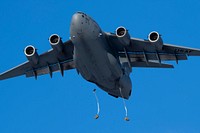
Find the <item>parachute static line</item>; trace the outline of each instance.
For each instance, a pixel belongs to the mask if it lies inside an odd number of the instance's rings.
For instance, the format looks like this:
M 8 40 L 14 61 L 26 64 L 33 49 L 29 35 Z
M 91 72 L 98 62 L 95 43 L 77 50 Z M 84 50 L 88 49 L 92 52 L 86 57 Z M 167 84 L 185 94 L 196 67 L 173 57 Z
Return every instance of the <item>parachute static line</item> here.
M 97 113 L 94 118 L 97 119 L 99 118 L 100 108 L 100 106 L 98 98 L 96 94 L 96 89 L 94 89 L 93 92 L 95 96 L 97 105 Z
M 125 121 L 129 121 L 130 119 L 128 117 L 128 111 L 126 105 L 125 100 L 122 93 L 121 88 L 119 88 L 120 92 L 120 93 L 122 97 L 123 102 L 125 111 L 125 118 L 124 119 Z

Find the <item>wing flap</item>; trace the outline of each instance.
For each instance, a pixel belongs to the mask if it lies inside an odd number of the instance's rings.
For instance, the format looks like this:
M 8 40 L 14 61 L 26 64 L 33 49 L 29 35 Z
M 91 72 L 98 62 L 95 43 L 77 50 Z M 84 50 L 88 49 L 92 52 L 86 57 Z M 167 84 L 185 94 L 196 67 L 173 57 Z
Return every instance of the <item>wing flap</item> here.
M 68 61 L 62 62 L 50 65 L 48 65 L 42 68 L 37 69 L 33 69 L 26 72 L 26 77 L 35 77 L 47 74 L 51 74 L 49 75 L 52 76 L 52 73 L 55 72 L 60 71 L 62 74 L 64 70 L 68 70 L 73 69 L 75 68 L 74 61 L 70 60 Z
M 174 68 L 174 66 L 170 64 L 167 64 L 155 62 L 131 62 L 131 66 L 134 67 L 143 67 L 147 68 L 145 67 L 150 68 Z
M 131 61 L 139 61 L 152 60 L 156 61 L 160 60 L 165 61 L 182 60 L 187 60 L 187 56 L 184 54 L 170 54 L 166 53 L 150 52 L 128 52 L 129 58 L 130 56 Z M 125 52 L 120 52 L 119 55 L 120 57 L 124 57 L 125 59 L 126 55 L 125 57 Z

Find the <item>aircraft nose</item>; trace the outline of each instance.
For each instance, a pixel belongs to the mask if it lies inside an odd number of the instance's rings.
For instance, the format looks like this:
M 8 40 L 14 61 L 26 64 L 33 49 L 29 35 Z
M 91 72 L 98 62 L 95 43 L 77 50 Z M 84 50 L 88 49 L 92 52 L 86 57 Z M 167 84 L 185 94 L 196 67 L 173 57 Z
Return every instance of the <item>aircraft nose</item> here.
M 81 33 L 82 32 L 82 28 L 85 26 L 83 26 L 86 15 L 85 14 L 81 12 L 79 12 L 75 13 L 72 17 L 70 29 L 71 34 L 72 33 Z
M 80 21 L 84 15 L 82 12 L 79 12 L 75 13 L 72 17 L 72 22 L 80 22 Z

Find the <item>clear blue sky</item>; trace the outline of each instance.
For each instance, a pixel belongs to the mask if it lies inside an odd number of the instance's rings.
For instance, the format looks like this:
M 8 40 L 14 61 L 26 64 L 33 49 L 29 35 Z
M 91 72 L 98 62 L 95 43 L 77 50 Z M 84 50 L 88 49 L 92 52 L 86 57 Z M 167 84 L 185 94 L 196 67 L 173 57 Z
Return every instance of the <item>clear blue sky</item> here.
M 73 70 L 65 72 L 64 79 L 59 73 L 55 73 L 52 80 L 49 75 L 40 77 L 37 81 L 32 78 L 26 79 L 24 76 L 0 82 L 0 133 L 67 133 L 65 132 L 84 133 L 92 132 L 99 133 L 116 133 L 120 132 L 137 133 L 200 133 L 200 57 L 189 57 L 189 60 L 181 62 L 177 65 L 173 62 L 175 69 L 133 69 L 131 76 L 133 84 L 133 90 L 132 97 L 127 102 L 129 112 L 130 122 L 125 122 L 123 119 L 125 114 L 123 106 L 122 99 L 116 99 L 108 95 L 91 83 L 87 82 Z M 185 46 L 200 48 L 200 44 L 199 40 L 200 34 L 200 0 L 164 0 L 166 1 L 156 0 L 152 1 L 146 0 L 101 0 L 97 1 L 75 0 L 71 1 L 61 0 L 8 0 L 1 1 L 0 8 L 0 72 L 2 72 L 27 60 L 22 50 L 29 44 L 34 44 L 40 54 L 51 48 L 48 42 L 48 37 L 54 33 L 58 33 L 66 41 L 69 37 L 69 28 L 71 17 L 76 11 L 82 11 L 88 14 L 97 21 L 104 31 L 113 31 L 119 26 L 124 26 L 128 28 L 130 33 L 133 37 L 146 38 L 150 31 L 156 30 L 161 33 L 165 42 Z M 96 120 L 92 119 L 96 112 L 96 104 L 92 89 L 97 88 L 97 93 L 100 99 L 101 109 L 100 118 Z

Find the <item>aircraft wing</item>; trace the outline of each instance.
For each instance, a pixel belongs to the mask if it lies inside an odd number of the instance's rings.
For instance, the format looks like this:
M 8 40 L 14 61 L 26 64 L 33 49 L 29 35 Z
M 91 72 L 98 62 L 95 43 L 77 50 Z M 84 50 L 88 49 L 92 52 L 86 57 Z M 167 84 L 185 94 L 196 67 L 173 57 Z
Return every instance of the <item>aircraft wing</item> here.
M 37 64 L 32 63 L 34 62 L 28 61 L 3 73 L 0 74 L 0 80 L 2 80 L 18 76 L 25 75 L 27 76 L 25 77 L 33 77 L 38 78 L 36 77 L 42 75 L 46 74 L 50 74 L 51 78 L 53 72 L 60 71 L 62 75 L 64 74 L 63 70 L 67 70 L 75 68 L 74 62 L 73 59 L 73 52 L 74 46 L 71 41 L 68 41 L 63 44 L 63 52 L 59 53 L 55 51 L 57 50 L 52 49 L 40 55 L 38 55 L 38 59 L 39 59 Z
M 162 61 L 176 61 L 177 64 L 179 60 L 187 60 L 187 57 L 190 56 L 200 56 L 200 49 L 197 49 L 179 46 L 168 44 L 163 44 L 162 49 L 158 49 L 148 40 L 139 39 L 135 38 L 131 38 L 131 40 L 130 45 L 123 47 L 122 48 L 120 43 L 119 45 L 119 41 L 117 36 L 113 34 L 108 34 L 108 38 L 110 41 L 112 46 L 115 45 L 114 48 L 118 53 L 121 62 L 129 62 L 129 66 L 130 65 L 133 67 L 142 67 L 169 68 L 173 68 L 173 65 L 167 64 L 163 64 Z

